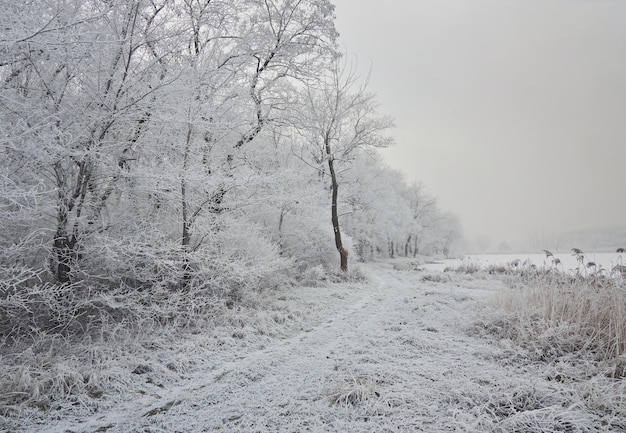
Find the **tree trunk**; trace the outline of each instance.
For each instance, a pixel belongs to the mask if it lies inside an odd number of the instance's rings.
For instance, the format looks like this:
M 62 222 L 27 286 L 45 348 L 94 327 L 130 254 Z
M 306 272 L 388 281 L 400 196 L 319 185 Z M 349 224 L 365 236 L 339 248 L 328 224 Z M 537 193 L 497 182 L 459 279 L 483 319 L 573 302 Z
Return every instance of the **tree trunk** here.
M 338 193 L 338 184 L 334 167 L 334 160 L 331 154 L 328 160 L 329 170 L 331 175 L 332 191 L 331 219 L 333 225 L 336 247 L 340 255 L 340 267 L 343 272 L 348 271 L 348 251 L 343 247 L 340 230 L 337 207 Z M 330 153 L 329 145 L 327 145 L 327 153 Z
M 59 230 L 56 234 L 54 239 L 53 248 L 56 257 L 55 272 L 56 281 L 62 284 L 69 283 L 71 280 L 71 274 L 73 265 L 77 258 L 75 249 L 76 243 L 76 238 L 71 238 L 64 234 Z
M 281 210 L 278 227 L 279 247 L 279 255 L 282 256 L 284 255 L 284 242 L 282 230 L 284 219 L 286 212 L 283 207 Z
M 191 272 L 189 264 L 189 257 L 191 234 L 191 223 L 189 219 L 186 192 L 186 182 L 183 176 L 181 183 L 181 194 L 182 216 L 182 238 L 181 242 L 183 258 L 182 259 L 182 272 L 183 274 L 181 284 L 182 288 L 186 287 L 191 277 Z
M 78 225 L 83 209 L 91 177 L 91 165 L 89 160 L 83 160 L 78 163 L 79 170 L 76 174 L 75 184 L 70 193 L 67 182 L 69 169 L 63 167 L 62 162 L 57 162 L 54 167 L 57 189 L 57 228 L 53 242 L 53 253 L 56 258 L 53 268 L 57 282 L 64 284 L 71 282 L 71 273 L 78 259 L 77 249 L 79 229 Z M 73 215 L 74 222 L 70 224 L 70 215 Z
M 409 257 L 409 252 L 410 244 L 412 236 L 413 235 L 409 235 L 407 240 L 405 244 L 405 257 Z
M 183 258 L 182 259 L 182 280 L 179 285 L 183 288 L 187 286 L 191 276 L 190 272 L 189 259 L 190 243 L 192 232 L 192 223 L 189 214 L 187 194 L 187 179 L 186 181 L 188 163 L 190 151 L 192 132 L 192 127 L 190 123 L 186 136 L 186 140 L 183 157 L 183 161 L 181 183 L 181 201 L 182 237 L 181 242 Z

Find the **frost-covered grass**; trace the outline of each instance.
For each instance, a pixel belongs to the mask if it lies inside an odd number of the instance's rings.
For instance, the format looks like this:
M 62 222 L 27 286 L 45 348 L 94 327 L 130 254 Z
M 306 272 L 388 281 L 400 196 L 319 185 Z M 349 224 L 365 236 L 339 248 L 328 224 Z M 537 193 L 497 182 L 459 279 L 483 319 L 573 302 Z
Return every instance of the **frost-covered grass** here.
M 597 359 L 623 363 L 622 358 L 626 351 L 626 284 L 621 277 L 609 277 L 594 274 L 586 276 L 565 274 L 557 271 L 539 273 L 521 278 L 518 282 L 512 281 L 514 288 L 501 296 L 498 302 L 500 306 L 510 313 L 512 322 L 511 333 L 516 339 L 525 343 L 546 343 L 553 356 L 557 356 L 580 352 L 592 354 Z M 625 372 L 618 375 L 624 378 Z
M 555 341 L 555 345 L 569 352 L 582 351 L 592 353 L 600 359 L 607 360 L 618 359 L 626 353 L 626 284 L 620 264 L 615 265 L 611 270 L 607 270 L 586 259 L 583 252 L 577 249 L 572 249 L 579 263 L 578 267 L 568 272 L 563 271 L 559 260 L 554 258 L 551 252 L 545 251 L 550 264 L 540 267 L 533 264 L 516 261 L 504 264 L 481 266 L 477 262 L 465 261 L 457 267 L 446 269 L 446 272 L 453 272 L 465 274 L 493 274 L 505 276 L 506 280 L 512 289 L 499 298 L 498 304 L 512 315 L 511 333 L 520 338 L 539 342 L 540 337 L 550 334 Z
M 35 373 L 49 371 L 54 391 L 42 405 L 33 400 L 4 405 L 4 418 L 0 418 L 0 430 L 24 432 L 126 432 L 221 431 L 228 432 L 325 431 L 360 432 L 410 431 L 445 432 L 626 432 L 626 380 L 612 373 L 618 364 L 588 349 L 569 350 L 575 340 L 572 326 L 567 340 L 559 327 L 541 332 L 537 318 L 524 319 L 506 299 L 531 288 L 528 280 L 517 275 L 480 273 L 426 273 L 413 266 L 396 262 L 365 265 L 346 282 L 326 273 L 316 287 L 299 285 L 263 292 L 249 292 L 234 308 L 222 308 L 209 326 L 175 330 L 171 327 L 148 328 L 142 333 L 119 333 L 110 344 L 87 340 L 76 346 L 60 340 L 46 350 L 36 349 L 39 359 L 24 351 L 21 360 L 10 354 L 1 360 L 25 385 L 40 380 Z M 18 367 L 32 368 L 29 374 L 16 375 Z
M 574 273 L 563 272 L 555 265 L 547 267 L 516 265 L 505 266 L 503 272 L 494 272 L 493 268 L 480 271 L 499 274 L 508 287 L 496 296 L 493 303 L 496 307 L 494 314 L 484 325 L 488 335 L 508 344 L 509 357 L 508 361 L 543 366 L 543 379 L 561 388 L 544 395 L 534 386 L 531 395 L 523 396 L 524 404 L 530 404 L 530 410 L 518 410 L 502 424 L 502 431 L 539 432 L 573 431 L 577 432 L 626 431 L 626 284 L 620 272 L 597 272 L 584 264 Z M 519 403 L 511 403 L 511 407 L 519 407 Z
M 514 315 L 512 331 L 516 335 L 526 337 L 534 341 L 547 333 L 552 334 L 557 346 L 568 346 L 567 351 L 582 351 L 591 352 L 600 359 L 608 360 L 617 359 L 621 364 L 621 357 L 626 351 L 626 283 L 620 256 L 617 263 L 613 263 L 610 269 L 606 269 L 587 258 L 581 250 L 573 248 L 573 255 L 579 265 L 575 268 L 564 272 L 560 259 L 555 257 L 550 251 L 544 251 L 549 264 L 541 267 L 519 260 L 504 264 L 481 267 L 477 262 L 465 261 L 460 265 L 445 271 L 469 274 L 484 272 L 491 274 L 506 275 L 509 283 L 514 289 L 502 296 L 498 304 Z
M 527 285 L 503 292 L 497 299 L 495 316 L 483 325 L 489 339 L 495 338 L 506 350 L 501 362 L 516 364 L 527 369 L 536 369 L 540 375 L 530 387 L 517 385 L 513 400 L 503 407 L 510 412 L 497 431 L 542 432 L 626 432 L 626 359 L 621 341 L 623 335 L 624 293 L 614 286 L 601 295 L 592 287 L 580 283 L 564 287 L 541 285 Z M 616 323 L 621 315 L 622 323 Z

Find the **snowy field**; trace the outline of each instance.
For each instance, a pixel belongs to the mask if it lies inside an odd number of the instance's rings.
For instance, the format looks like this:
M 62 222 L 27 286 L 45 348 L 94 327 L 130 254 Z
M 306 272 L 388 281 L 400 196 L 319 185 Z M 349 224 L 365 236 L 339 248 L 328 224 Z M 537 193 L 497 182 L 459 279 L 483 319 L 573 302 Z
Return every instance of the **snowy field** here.
M 360 266 L 367 282 L 327 283 L 320 287 L 297 287 L 262 294 L 230 312 L 222 324 L 209 333 L 141 341 L 130 354 L 114 352 L 99 368 L 101 375 L 117 376 L 96 392 L 65 402 L 53 403 L 44 411 L 28 407 L 13 411 L 0 420 L 1 432 L 110 433 L 133 432 L 414 432 L 626 432 L 626 381 L 608 378 L 600 361 L 575 357 L 550 357 L 519 345 L 495 332 L 501 312 L 493 304 L 507 286 L 506 279 L 483 274 L 458 274 L 417 271 L 417 264 L 405 260 Z

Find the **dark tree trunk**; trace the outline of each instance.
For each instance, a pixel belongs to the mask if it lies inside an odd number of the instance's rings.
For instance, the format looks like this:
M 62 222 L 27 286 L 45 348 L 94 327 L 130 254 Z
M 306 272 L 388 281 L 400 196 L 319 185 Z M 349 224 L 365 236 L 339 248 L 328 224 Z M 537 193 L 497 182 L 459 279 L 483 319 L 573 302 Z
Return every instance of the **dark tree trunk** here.
M 409 235 L 405 244 L 405 257 L 409 257 L 409 252 L 412 235 Z
M 330 146 L 327 142 L 327 152 L 329 155 L 328 163 L 331 176 L 332 190 L 331 218 L 334 230 L 335 244 L 340 256 L 340 267 L 343 272 L 348 271 L 348 251 L 343 247 L 340 230 L 337 207 L 338 195 L 338 187 L 339 187 L 334 167 L 334 160 L 330 152 Z
M 281 210 L 279 219 L 278 228 L 278 233 L 279 241 L 278 239 L 279 247 L 279 254 L 280 256 L 284 256 L 285 252 L 285 245 L 283 233 L 283 228 L 284 220 L 286 215 L 289 211 L 291 209 L 287 209 L 283 207 Z
M 189 124 L 186 139 L 183 158 L 181 186 L 181 201 L 182 237 L 181 242 L 183 258 L 182 259 L 182 280 L 179 285 L 183 288 L 187 286 L 191 276 L 189 262 L 190 243 L 192 232 L 192 222 L 189 213 L 189 208 L 187 196 L 187 181 L 186 179 L 193 127 Z
M 91 165 L 89 160 L 85 159 L 77 163 L 79 169 L 77 173 L 74 187 L 68 192 L 67 173 L 68 169 L 64 169 L 60 161 L 54 167 L 58 191 L 57 200 L 57 228 L 53 242 L 53 253 L 56 261 L 53 265 L 56 281 L 63 284 L 71 282 L 71 274 L 78 260 L 78 235 L 79 231 L 78 220 L 80 219 L 88 190 L 91 177 Z M 71 213 L 76 221 L 71 225 L 70 220 Z
M 189 257 L 191 234 L 191 223 L 188 215 L 188 211 L 186 195 L 186 183 L 184 178 L 181 183 L 182 209 L 182 239 L 181 241 L 183 258 L 182 259 L 182 273 L 183 273 L 181 285 L 184 289 L 186 287 L 191 277 L 191 270 L 189 264 Z
M 56 257 L 55 272 L 55 277 L 58 282 L 63 284 L 71 282 L 71 273 L 77 258 L 75 247 L 76 247 L 76 239 L 58 231 L 56 234 L 53 245 L 54 252 Z

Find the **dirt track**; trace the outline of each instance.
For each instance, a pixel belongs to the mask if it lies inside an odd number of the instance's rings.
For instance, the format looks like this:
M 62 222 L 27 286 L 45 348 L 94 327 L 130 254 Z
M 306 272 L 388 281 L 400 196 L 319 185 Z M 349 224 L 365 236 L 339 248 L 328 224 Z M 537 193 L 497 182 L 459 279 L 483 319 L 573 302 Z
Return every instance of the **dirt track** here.
M 237 336 L 241 343 L 212 357 L 176 382 L 153 388 L 150 393 L 126 399 L 86 418 L 61 420 L 48 426 L 47 431 L 70 432 L 297 432 L 308 431 L 375 432 L 512 431 L 520 426 L 538 425 L 533 431 L 558 431 L 559 425 L 573 425 L 563 413 L 578 416 L 576 412 L 567 412 L 562 399 L 556 397 L 556 388 L 565 386 L 547 381 L 541 365 L 531 365 L 510 342 L 480 337 L 471 327 L 486 310 L 489 298 L 502 284 L 498 281 L 440 274 L 434 281 L 423 281 L 423 273 L 393 270 L 389 263 L 364 266 L 371 282 L 334 285 L 323 288 L 294 289 L 283 301 L 292 310 L 308 311 L 298 326 L 290 328 L 282 335 L 265 338 L 261 344 L 245 344 L 246 335 Z

